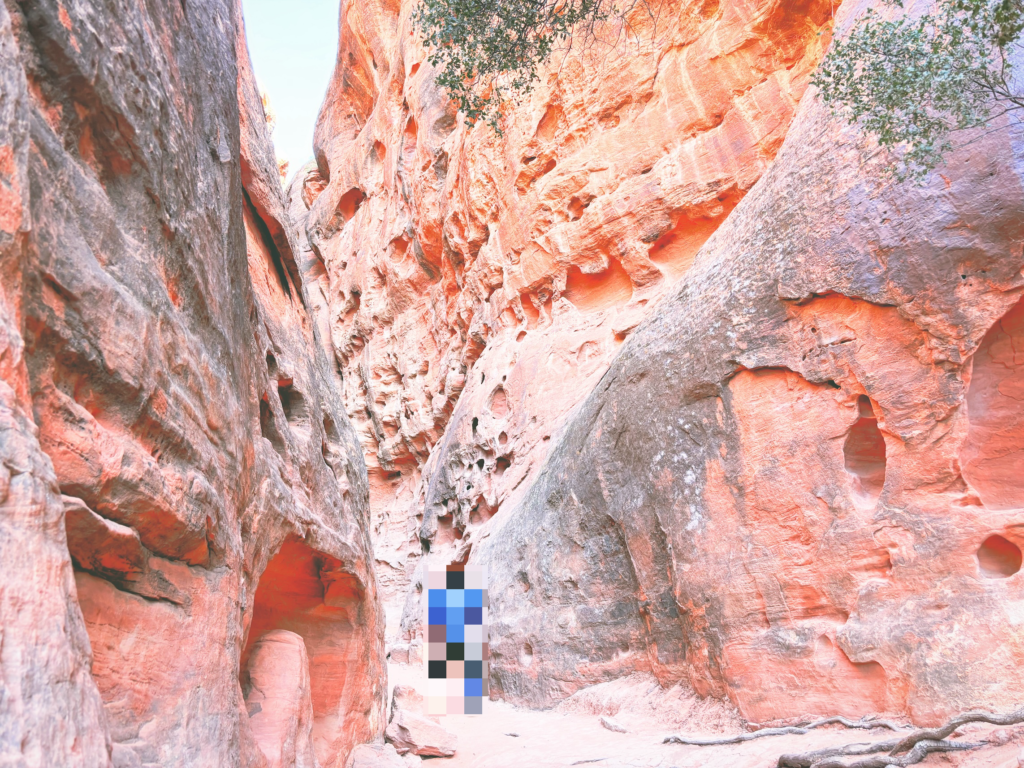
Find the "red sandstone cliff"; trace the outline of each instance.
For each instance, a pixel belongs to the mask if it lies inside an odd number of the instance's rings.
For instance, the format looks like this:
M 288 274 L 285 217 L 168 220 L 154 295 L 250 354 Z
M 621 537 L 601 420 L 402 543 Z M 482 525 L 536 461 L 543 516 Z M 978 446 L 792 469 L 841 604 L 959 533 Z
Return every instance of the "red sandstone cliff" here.
M 345 381 L 345 403 L 366 451 L 380 578 L 395 613 L 424 542 L 449 559 L 462 559 L 487 532 L 487 521 L 531 485 L 564 418 L 595 386 L 628 333 L 689 267 L 696 252 L 773 160 L 825 43 L 831 3 L 730 0 L 712 3 L 668 1 L 658 7 L 657 25 L 639 8 L 631 19 L 633 32 L 610 25 L 590 52 L 561 55 L 544 69 L 536 94 L 512 110 L 501 139 L 484 127 L 469 131 L 439 89 L 409 19 L 414 3 L 342 3 L 338 66 L 316 128 L 317 170 L 297 178 L 291 195 L 310 206 L 306 227 L 319 264 L 310 289 L 322 294 L 322 325 Z
M 0 763 L 18 766 L 122 766 L 335 765 L 353 745 L 380 734 L 384 725 L 383 621 L 371 559 L 365 465 L 340 399 L 337 377 L 316 343 L 260 101 L 249 68 L 239 12 L 231 2 L 134 4 L 34 2 L 0 5 L 0 585 Z
M 1020 690 L 1021 516 L 1020 296 L 1022 289 L 1020 148 L 1005 126 L 956 155 L 921 188 L 884 181 L 877 152 L 808 97 L 794 108 L 822 51 L 831 4 L 758 2 L 670 3 L 656 32 L 637 17 L 640 34 L 606 51 L 568 55 L 544 69 L 538 93 L 512 111 L 503 137 L 466 127 L 437 89 L 408 19 L 412 3 L 343 4 L 338 65 L 316 130 L 317 167 L 293 182 L 292 209 L 304 202 L 318 317 L 345 382 L 345 402 L 368 455 L 377 562 L 394 619 L 420 555 L 487 564 L 492 572 L 492 693 L 545 707 L 585 685 L 644 670 L 732 700 L 746 717 L 763 720 L 812 712 L 899 712 L 925 722 L 970 707 L 1009 708 Z M 412 638 L 419 618 L 413 584 L 400 640 Z M 847 22 L 871 3 L 853 1 L 842 8 Z
M 878 150 L 806 96 L 775 163 L 700 251 L 690 272 L 626 341 L 601 383 L 572 418 L 538 481 L 473 557 L 491 565 L 493 686 L 505 696 L 542 705 L 563 696 L 582 682 L 647 668 L 664 680 L 687 678 L 698 691 L 728 696 L 753 721 L 814 712 L 898 712 L 929 723 L 966 709 L 1009 710 L 1019 705 L 1024 648 L 1016 617 L 1024 606 L 1024 576 L 1019 572 L 1024 541 L 1024 400 L 1024 301 L 1024 161 L 1020 133 L 1003 122 L 954 153 L 922 186 L 886 182 Z M 844 4 L 840 23 L 865 9 L 863 2 Z
M 284 200 L 236 6 L 224 1 L 138 6 L 10 0 L 0 10 L 0 763 L 22 766 L 322 766 L 343 764 L 351 746 L 382 734 L 385 690 L 382 593 L 397 624 L 420 555 L 488 564 L 491 574 L 492 692 L 512 701 L 546 707 L 584 686 L 641 671 L 731 700 L 748 719 L 886 710 L 930 722 L 957 710 L 1015 706 L 1021 681 L 1024 316 L 1024 156 L 1019 131 L 1004 125 L 960 151 L 921 188 L 884 181 L 877 150 L 803 94 L 826 39 L 831 3 L 750 1 L 665 4 L 657 29 L 637 15 L 637 37 L 553 62 L 534 96 L 511 112 L 504 136 L 466 128 L 437 89 L 409 24 L 410 4 L 343 4 L 338 66 L 317 130 L 317 168 L 299 176 Z M 846 23 L 871 2 L 850 0 L 841 11 Z M 419 618 L 412 598 L 403 629 L 408 640 Z

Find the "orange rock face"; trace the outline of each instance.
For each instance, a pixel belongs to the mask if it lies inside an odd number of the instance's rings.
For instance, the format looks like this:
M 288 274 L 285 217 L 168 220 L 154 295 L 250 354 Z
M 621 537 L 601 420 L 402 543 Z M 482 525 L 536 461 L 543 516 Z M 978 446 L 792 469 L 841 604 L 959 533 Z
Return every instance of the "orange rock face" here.
M 309 208 L 305 228 L 317 261 L 318 317 L 345 382 L 345 401 L 368 455 L 377 558 L 393 615 L 423 550 L 440 560 L 486 563 L 491 573 L 492 692 L 512 700 L 547 707 L 583 686 L 642 671 L 732 700 L 746 718 L 763 721 L 810 713 L 899 712 L 929 722 L 964 708 L 1013 706 L 1024 652 L 1014 618 L 1021 610 L 1021 334 L 1021 149 L 1004 127 L 956 155 L 922 187 L 886 182 L 876 148 L 801 95 L 822 50 L 831 4 L 767 2 L 669 3 L 656 31 L 636 18 L 638 34 L 600 52 L 571 52 L 543 71 L 538 91 L 508 113 L 503 135 L 466 127 L 437 88 L 410 26 L 410 3 L 343 6 L 338 66 L 316 130 L 317 164 L 292 183 L 292 206 Z M 415 635 L 419 605 L 412 584 L 402 627 L 403 641 Z M 847 2 L 843 24 L 871 4 Z
M 542 71 L 538 91 L 510 112 L 501 138 L 484 128 L 469 130 L 442 93 L 410 23 L 412 3 L 342 4 L 338 65 L 316 128 L 317 167 L 298 174 L 291 193 L 293 207 L 309 208 L 306 229 L 318 262 L 310 284 L 320 283 L 322 330 L 344 379 L 346 406 L 366 450 L 381 584 L 396 615 L 422 544 L 447 560 L 462 559 L 487 532 L 487 521 L 529 487 L 565 417 L 598 382 L 623 340 L 692 263 L 694 255 L 773 160 L 828 36 L 822 35 L 832 10 L 829 2 L 668 2 L 661 6 L 657 26 L 640 10 L 630 18 L 632 32 L 613 24 L 600 31 L 602 45 L 561 56 Z
M 968 709 L 1012 710 L 1018 704 L 1024 648 L 1016 619 L 1024 605 L 1021 420 L 1024 200 L 1021 139 L 1004 124 L 958 151 L 921 186 L 884 180 L 879 150 L 838 121 L 806 95 L 775 163 L 704 246 L 686 276 L 624 344 L 599 386 L 571 417 L 540 478 L 471 559 L 489 564 L 492 689 L 513 700 L 550 704 L 583 683 L 648 669 L 665 682 L 687 678 L 697 691 L 730 697 L 745 717 L 758 722 L 810 713 L 896 712 L 928 724 Z M 864 11 L 868 3 L 844 4 L 841 23 Z
M 339 380 L 315 340 L 262 106 L 248 64 L 239 9 L 226 2 L 121 6 L 43 1 L 0 7 L 0 458 L 0 677 L 0 763 L 21 766 L 303 766 L 343 764 L 352 746 L 381 735 L 384 727 L 383 618 L 372 567 L 365 468 L 341 401 Z

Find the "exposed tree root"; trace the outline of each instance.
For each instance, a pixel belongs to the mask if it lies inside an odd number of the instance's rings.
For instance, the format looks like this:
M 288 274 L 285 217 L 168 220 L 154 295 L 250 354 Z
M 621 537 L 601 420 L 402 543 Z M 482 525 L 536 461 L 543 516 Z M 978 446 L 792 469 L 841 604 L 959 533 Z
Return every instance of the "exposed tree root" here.
M 974 749 L 985 746 L 987 742 L 963 742 L 949 741 L 945 739 L 963 725 L 979 722 L 1002 726 L 1024 723 L 1024 708 L 1015 712 L 1005 715 L 977 712 L 960 715 L 938 728 L 917 730 L 901 738 L 875 742 L 854 744 L 804 753 L 782 755 L 777 762 L 778 768 L 886 768 L 890 766 L 910 766 L 919 762 L 932 752 L 948 752 Z M 874 756 L 848 763 L 838 758 L 872 755 Z
M 859 720 L 852 720 L 839 716 L 817 720 L 799 725 L 773 728 L 766 728 L 751 732 L 728 737 L 704 738 L 670 735 L 664 739 L 662 743 L 674 743 L 699 746 L 713 746 L 739 743 L 769 736 L 793 734 L 803 734 L 812 729 L 832 724 L 839 724 L 848 728 L 859 729 L 865 729 L 886 728 L 892 730 L 901 730 L 899 726 L 888 721 L 863 718 Z
M 936 741 L 926 740 L 918 743 L 907 753 L 901 756 L 887 755 L 877 755 L 850 763 L 831 757 L 807 764 L 814 768 L 888 768 L 892 766 L 910 766 L 920 762 L 929 754 L 933 752 L 946 752 L 970 750 L 985 746 L 986 742 L 973 742 Z M 780 758 L 779 766 L 783 765 Z

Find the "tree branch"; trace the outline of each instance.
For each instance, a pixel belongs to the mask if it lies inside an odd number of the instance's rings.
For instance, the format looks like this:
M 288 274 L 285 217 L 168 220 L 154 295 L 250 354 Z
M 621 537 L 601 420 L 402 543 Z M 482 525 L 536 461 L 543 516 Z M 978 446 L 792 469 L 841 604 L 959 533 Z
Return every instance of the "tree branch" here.
M 674 743 L 698 746 L 713 746 L 740 743 L 769 736 L 793 734 L 804 734 L 813 729 L 827 725 L 838 724 L 854 729 L 868 729 L 885 728 L 896 731 L 902 727 L 889 721 L 863 718 L 859 720 L 852 720 L 839 716 L 816 720 L 800 725 L 775 728 L 764 728 L 753 732 L 726 737 L 710 738 L 704 738 L 673 735 L 666 737 L 662 743 Z

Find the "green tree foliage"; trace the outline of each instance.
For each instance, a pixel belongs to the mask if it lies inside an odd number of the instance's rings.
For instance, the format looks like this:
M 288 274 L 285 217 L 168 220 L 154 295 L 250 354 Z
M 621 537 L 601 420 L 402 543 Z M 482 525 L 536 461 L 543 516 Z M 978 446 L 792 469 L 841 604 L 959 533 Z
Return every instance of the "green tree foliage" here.
M 895 151 L 896 160 L 889 168 L 897 178 L 919 178 L 938 165 L 952 146 L 951 133 L 985 125 L 1000 114 L 1024 107 L 1024 94 L 1015 87 L 1010 57 L 1024 27 L 1024 0 L 937 0 L 930 12 L 916 17 L 899 11 L 888 20 L 871 8 L 847 34 L 837 38 L 813 79 L 825 104 L 878 138 L 879 145 Z M 902 7 L 902 0 L 886 0 L 887 5 Z
M 472 123 L 483 119 L 498 130 L 501 104 L 529 92 L 537 80 L 537 68 L 557 47 L 570 41 L 574 33 L 586 35 L 612 12 L 613 0 L 422 0 L 415 13 L 414 19 L 430 52 L 428 59 L 438 70 L 437 81 L 458 104 L 460 109 Z

